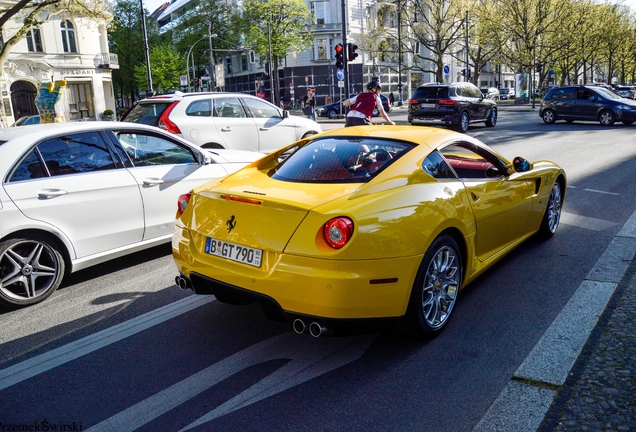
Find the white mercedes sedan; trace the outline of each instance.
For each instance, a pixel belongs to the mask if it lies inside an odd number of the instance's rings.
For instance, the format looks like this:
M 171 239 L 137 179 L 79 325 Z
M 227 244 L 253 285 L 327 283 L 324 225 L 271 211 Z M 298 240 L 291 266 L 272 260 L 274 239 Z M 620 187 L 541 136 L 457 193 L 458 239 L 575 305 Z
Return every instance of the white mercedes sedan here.
M 83 122 L 79 123 L 44 124 L 17 128 L 0 129 L 0 174 L 2 184 L 0 190 L 0 302 L 13 307 L 32 305 L 49 297 L 59 286 L 64 275 L 134 252 L 169 242 L 173 233 L 178 197 L 195 187 L 233 172 L 262 157 L 261 153 L 232 150 L 206 150 L 154 127 L 131 123 L 107 122 Z

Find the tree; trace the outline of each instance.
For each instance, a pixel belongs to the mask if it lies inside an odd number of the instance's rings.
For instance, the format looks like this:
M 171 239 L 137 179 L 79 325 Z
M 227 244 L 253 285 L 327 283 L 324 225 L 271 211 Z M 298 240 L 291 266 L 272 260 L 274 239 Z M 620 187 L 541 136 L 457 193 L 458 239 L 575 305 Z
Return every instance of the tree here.
M 116 4 L 114 19 L 109 26 L 108 31 L 110 52 L 118 55 L 120 70 L 113 70 L 113 81 L 115 93 L 119 99 L 124 100 L 128 95 L 131 101 L 138 99 L 140 84 L 135 77 L 135 67 L 145 63 L 145 58 L 141 19 L 140 6 L 138 0 L 121 0 Z M 148 21 L 147 32 L 149 39 L 154 41 L 157 37 L 158 32 L 156 23 Z M 146 82 L 145 78 L 140 83 Z
M 164 44 L 151 48 L 149 54 L 154 87 L 158 93 L 163 93 L 169 90 L 179 88 L 180 86 L 180 75 L 184 73 L 185 58 L 177 52 L 168 44 Z M 135 66 L 134 71 L 135 78 L 138 83 L 145 83 L 147 75 L 147 69 L 145 63 Z
M 231 8 L 226 0 L 200 0 L 184 13 L 178 20 L 172 30 L 172 40 L 176 50 L 187 54 L 196 42 L 211 34 L 217 35 L 211 40 L 212 56 L 210 56 L 210 44 L 197 45 L 199 49 L 191 51 L 194 63 L 198 65 L 207 65 L 216 64 L 216 49 L 225 53 L 229 49 L 239 49 L 242 42 L 240 28 L 240 13 L 235 9 Z
M 20 40 L 24 39 L 29 31 L 48 21 L 51 17 L 62 14 L 75 17 L 82 17 L 97 22 L 101 21 L 108 22 L 112 17 L 111 7 L 109 2 L 101 0 L 20 0 L 0 12 L 0 29 L 4 29 L 4 34 L 7 38 L 0 50 L 0 71 L 3 71 L 4 64 L 12 49 Z M 18 23 L 17 28 L 12 25 Z
M 465 33 L 465 5 L 462 0 L 449 0 L 444 2 L 435 0 L 414 0 L 412 13 L 406 15 L 405 19 L 407 26 L 411 28 L 410 37 L 415 41 L 419 41 L 426 49 L 414 54 L 419 60 L 416 65 L 430 65 L 417 67 L 424 72 L 435 73 L 437 82 L 443 82 L 444 55 L 450 54 L 457 57 L 457 47 L 464 45 L 461 41 Z
M 310 23 L 311 13 L 303 0 L 244 0 L 243 5 L 243 27 L 245 34 L 246 44 L 250 47 L 262 58 L 267 58 L 269 53 L 269 46 L 271 46 L 274 79 L 276 104 L 280 104 L 280 84 L 278 78 L 278 68 L 279 60 L 290 54 L 307 50 L 312 44 L 313 35 L 306 30 L 306 26 Z

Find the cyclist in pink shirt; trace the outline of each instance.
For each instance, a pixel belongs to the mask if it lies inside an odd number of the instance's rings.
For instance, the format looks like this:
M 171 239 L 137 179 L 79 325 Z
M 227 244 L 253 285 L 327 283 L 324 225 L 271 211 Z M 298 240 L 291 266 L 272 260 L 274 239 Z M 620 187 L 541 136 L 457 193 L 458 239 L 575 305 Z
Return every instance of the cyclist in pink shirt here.
M 367 86 L 368 91 L 355 96 L 343 102 L 343 106 L 352 106 L 347 114 L 345 127 L 349 126 L 366 125 L 372 124 L 372 117 L 374 109 L 377 108 L 381 116 L 391 125 L 395 125 L 384 110 L 380 96 L 381 86 L 378 81 L 371 81 Z

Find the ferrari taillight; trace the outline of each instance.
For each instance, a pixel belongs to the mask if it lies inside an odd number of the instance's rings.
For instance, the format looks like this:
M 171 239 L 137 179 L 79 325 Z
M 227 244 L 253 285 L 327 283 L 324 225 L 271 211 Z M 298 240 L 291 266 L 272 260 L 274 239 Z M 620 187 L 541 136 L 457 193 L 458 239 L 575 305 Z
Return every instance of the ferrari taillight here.
M 176 216 L 177 220 L 182 215 L 186 208 L 191 198 L 191 193 L 187 193 L 179 196 L 178 198 L 177 207 L 178 205 Z
M 326 222 L 323 227 L 323 235 L 327 243 L 334 249 L 339 249 L 345 246 L 351 238 L 353 234 L 354 226 L 352 220 L 346 217 L 337 217 Z
M 181 134 L 179 127 L 172 121 L 168 118 L 171 112 L 180 101 L 174 101 L 165 109 L 161 115 L 157 126 L 162 129 L 168 132 L 176 134 Z

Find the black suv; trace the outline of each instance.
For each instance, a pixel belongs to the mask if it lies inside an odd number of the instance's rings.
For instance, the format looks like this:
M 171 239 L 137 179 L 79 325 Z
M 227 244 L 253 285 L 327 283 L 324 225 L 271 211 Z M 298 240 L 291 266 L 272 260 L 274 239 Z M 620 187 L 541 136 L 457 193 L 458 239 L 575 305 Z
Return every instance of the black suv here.
M 575 120 L 599 121 L 601 125 L 608 126 L 613 125 L 616 120 L 630 126 L 636 119 L 636 101 L 630 99 L 622 98 L 611 90 L 598 86 L 567 86 L 551 88 L 542 100 L 539 114 L 545 123 L 553 123 L 557 120 L 564 120 L 570 123 Z
M 497 120 L 497 103 L 490 99 L 486 99 L 479 89 L 475 85 L 465 82 L 444 84 L 428 84 L 418 87 L 409 102 L 408 123 L 413 124 L 423 124 L 449 126 L 465 134 L 470 124 L 484 121 L 487 127 L 494 127 Z

